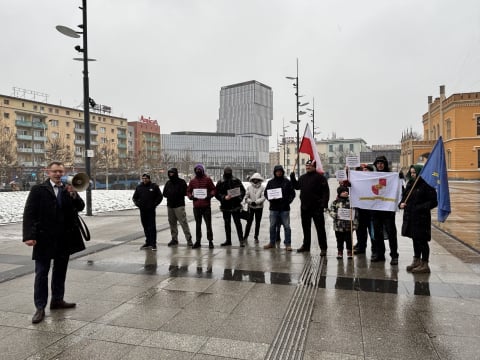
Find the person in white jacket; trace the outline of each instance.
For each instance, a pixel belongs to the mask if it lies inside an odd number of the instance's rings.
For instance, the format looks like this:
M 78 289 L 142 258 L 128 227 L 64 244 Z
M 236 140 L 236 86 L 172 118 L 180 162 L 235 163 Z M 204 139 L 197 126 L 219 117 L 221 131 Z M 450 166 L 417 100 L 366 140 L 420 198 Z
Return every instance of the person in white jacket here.
M 259 235 L 260 225 L 263 213 L 263 207 L 265 199 L 264 194 L 265 187 L 262 184 L 264 180 L 259 173 L 255 173 L 249 178 L 250 184 L 246 190 L 246 194 L 244 200 L 248 207 L 248 211 L 249 215 L 247 221 L 246 227 L 244 233 L 244 241 L 247 241 L 249 234 L 254 219 L 255 217 L 255 228 L 254 237 L 255 243 L 259 243 L 258 237 Z

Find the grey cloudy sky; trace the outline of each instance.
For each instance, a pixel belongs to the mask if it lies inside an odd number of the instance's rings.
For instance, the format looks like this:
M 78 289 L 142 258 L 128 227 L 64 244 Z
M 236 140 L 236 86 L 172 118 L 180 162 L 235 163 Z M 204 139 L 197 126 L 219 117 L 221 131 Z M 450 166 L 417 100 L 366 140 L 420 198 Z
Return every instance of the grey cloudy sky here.
M 271 148 L 282 131 L 282 119 L 287 123 L 296 119 L 294 89 L 285 76 L 295 76 L 297 57 L 299 61 L 300 94 L 308 101 L 315 97 L 316 123 L 324 138 L 336 132 L 337 137 L 362 137 L 369 145 L 398 143 L 403 129 L 411 128 L 422 134 L 421 115 L 427 111 L 427 95 L 438 96 L 439 85 L 446 85 L 447 96 L 460 92 L 480 91 L 480 0 L 348 0 L 342 1 L 294 0 L 88 0 L 89 57 L 99 60 L 90 64 L 90 93 L 97 103 L 110 105 L 116 115 L 136 120 L 142 115 L 158 120 L 163 132 L 188 130 L 199 131 L 215 131 L 219 104 L 219 90 L 223 86 L 254 79 L 272 87 L 274 94 L 274 113 Z M 48 102 L 75 107 L 82 103 L 82 63 L 70 60 L 80 55 L 72 48 L 81 42 L 61 35 L 54 28 L 59 24 L 74 28 L 81 23 L 80 0 L 0 0 L 0 27 L 2 35 L 0 78 L 0 93 L 11 95 L 13 86 L 49 93 Z M 294 136 L 294 125 L 290 125 L 286 135 Z M 303 115 L 301 133 L 309 116 Z

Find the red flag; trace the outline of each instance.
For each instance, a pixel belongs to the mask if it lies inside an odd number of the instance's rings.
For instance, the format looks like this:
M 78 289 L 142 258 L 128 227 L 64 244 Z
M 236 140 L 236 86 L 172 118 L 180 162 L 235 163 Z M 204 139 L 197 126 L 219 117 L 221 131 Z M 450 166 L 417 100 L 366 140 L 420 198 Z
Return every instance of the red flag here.
M 316 171 L 320 173 L 324 173 L 320 157 L 316 147 L 316 143 L 311 132 L 307 122 L 306 126 L 299 150 L 300 153 L 308 154 L 312 160 L 315 160 L 316 164 Z

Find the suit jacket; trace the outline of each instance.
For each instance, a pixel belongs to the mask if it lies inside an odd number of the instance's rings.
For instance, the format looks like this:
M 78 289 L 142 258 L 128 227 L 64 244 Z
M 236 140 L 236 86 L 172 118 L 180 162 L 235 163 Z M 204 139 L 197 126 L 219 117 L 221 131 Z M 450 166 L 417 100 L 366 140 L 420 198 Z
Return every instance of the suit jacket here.
M 86 248 L 76 226 L 78 219 L 78 212 L 83 210 L 85 206 L 84 202 L 78 195 L 74 200 L 64 188 L 61 194 L 62 198 L 61 207 L 58 205 L 56 196 L 49 179 L 45 182 L 32 187 L 26 201 L 23 217 L 23 241 L 32 240 L 38 241 L 33 248 L 32 259 L 52 259 L 58 257 L 64 257 Z

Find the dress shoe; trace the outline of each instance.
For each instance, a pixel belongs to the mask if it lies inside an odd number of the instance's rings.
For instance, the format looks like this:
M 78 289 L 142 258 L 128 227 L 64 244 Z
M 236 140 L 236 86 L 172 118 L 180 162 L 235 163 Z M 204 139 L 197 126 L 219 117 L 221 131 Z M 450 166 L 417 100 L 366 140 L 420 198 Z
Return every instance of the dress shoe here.
M 214 246 L 213 241 L 209 241 L 209 249 L 214 249 Z
M 225 246 L 231 246 L 232 245 L 231 241 L 227 241 L 225 242 L 220 244 L 220 246 L 224 247 Z
M 311 250 L 306 248 L 302 246 L 295 252 L 299 253 L 306 252 L 311 252 L 309 251 Z
M 35 324 L 39 323 L 44 320 L 45 314 L 44 308 L 37 308 L 36 312 L 35 313 L 32 318 L 32 323 Z
M 167 245 L 169 247 L 177 246 L 178 244 L 178 240 L 176 240 L 172 239 Z
M 265 247 L 262 248 L 266 249 L 270 249 L 275 248 L 275 245 L 270 243 L 267 244 L 263 246 Z
M 384 257 L 375 256 L 371 258 L 371 262 L 385 262 L 385 257 Z
M 196 249 L 201 247 L 201 245 L 200 241 L 197 241 L 193 244 L 192 249 Z
M 327 250 L 326 249 L 322 249 L 320 253 L 320 256 L 323 257 L 327 256 Z
M 61 300 L 59 301 L 52 301 L 50 304 L 50 308 L 51 310 L 58 309 L 65 309 L 72 308 L 76 307 L 76 303 L 70 303 L 63 301 L 65 300 Z

